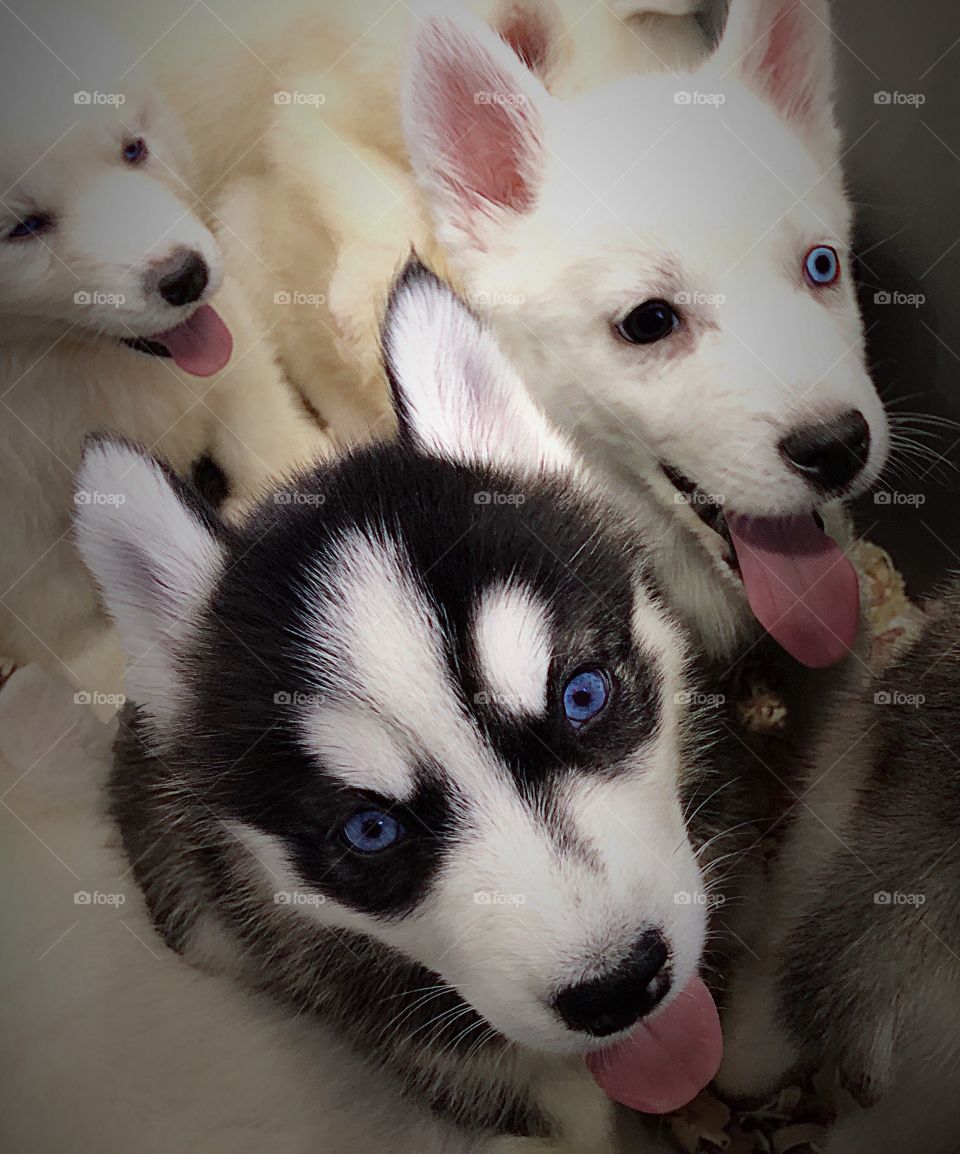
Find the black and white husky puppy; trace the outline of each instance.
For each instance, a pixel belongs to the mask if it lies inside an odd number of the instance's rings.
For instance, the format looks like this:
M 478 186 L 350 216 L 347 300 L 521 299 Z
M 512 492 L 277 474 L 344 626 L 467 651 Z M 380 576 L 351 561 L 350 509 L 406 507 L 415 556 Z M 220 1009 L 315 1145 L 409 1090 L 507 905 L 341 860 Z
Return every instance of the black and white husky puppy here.
M 103 439 L 89 446 L 78 482 L 85 491 L 116 496 L 80 506 L 75 533 L 128 652 L 128 699 L 108 794 L 111 814 L 157 933 L 185 959 L 233 978 L 244 997 L 263 999 L 316 1046 L 318 1114 L 310 1148 L 342 1153 L 369 1148 L 371 1126 L 386 1126 L 391 1151 L 595 1152 L 613 1150 L 611 1097 L 656 1112 L 689 1100 L 720 1062 L 716 1012 L 697 971 L 705 936 L 704 904 L 675 897 L 700 893 L 704 885 L 681 811 L 682 776 L 695 759 L 683 638 L 645 578 L 642 546 L 621 517 L 611 515 L 570 448 L 544 422 L 490 336 L 450 291 L 416 265 L 395 289 L 382 338 L 402 431 L 397 445 L 365 449 L 289 483 L 237 529 L 226 527 L 156 460 L 123 443 Z M 162 1032 L 149 1038 L 158 1079 L 183 1060 L 183 1039 L 171 1050 Z M 326 1080 L 345 1080 L 349 1109 L 325 1111 Z
M 960 786 L 957 715 L 960 698 L 960 585 L 954 583 L 921 638 L 890 672 L 834 704 L 795 809 L 789 815 L 790 833 L 763 899 L 768 930 L 732 981 L 726 1023 L 727 1051 L 720 1082 L 732 1092 L 752 1096 L 768 1092 L 799 1064 L 835 1063 L 846 1086 L 863 1107 L 842 1118 L 828 1148 L 831 1154 L 956 1153 L 960 1148 Z

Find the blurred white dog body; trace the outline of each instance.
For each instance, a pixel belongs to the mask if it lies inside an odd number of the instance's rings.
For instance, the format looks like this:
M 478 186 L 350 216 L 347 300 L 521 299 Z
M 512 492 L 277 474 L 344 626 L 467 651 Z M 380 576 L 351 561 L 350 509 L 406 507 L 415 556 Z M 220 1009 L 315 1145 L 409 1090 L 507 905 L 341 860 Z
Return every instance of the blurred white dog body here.
M 239 501 L 298 459 L 324 453 L 327 439 L 280 377 L 269 336 L 258 324 L 211 231 L 194 211 L 193 166 L 185 132 L 163 99 L 137 73 L 111 88 L 109 80 L 134 58 L 133 50 L 110 40 L 88 19 L 61 12 L 45 28 L 39 12 L 31 21 L 45 42 L 60 47 L 62 62 L 10 18 L 0 53 L 5 114 L 0 130 L 0 182 L 6 190 L 0 210 L 0 523 L 0 666 L 39 660 L 58 673 L 76 674 L 75 661 L 107 631 L 94 589 L 69 540 L 73 477 L 87 433 L 111 430 L 155 447 L 184 475 L 207 453 L 225 472 L 231 498 Z M 78 498 L 109 501 L 108 493 Z

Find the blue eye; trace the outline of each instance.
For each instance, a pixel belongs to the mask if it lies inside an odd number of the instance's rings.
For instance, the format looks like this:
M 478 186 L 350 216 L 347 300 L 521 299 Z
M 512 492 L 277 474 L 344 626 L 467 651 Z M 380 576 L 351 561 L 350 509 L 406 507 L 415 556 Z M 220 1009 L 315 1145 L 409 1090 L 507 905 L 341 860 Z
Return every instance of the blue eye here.
M 387 813 L 376 809 L 368 809 L 357 812 L 347 819 L 342 828 L 342 836 L 350 848 L 365 854 L 375 854 L 398 844 L 405 836 L 405 829 L 398 820 Z
M 6 235 L 6 239 L 11 240 L 27 239 L 39 235 L 48 229 L 53 221 L 51 216 L 40 214 L 35 214 L 24 218 L 15 225 Z
M 125 162 L 132 165 L 136 165 L 145 159 L 148 153 L 147 144 L 143 138 L 139 138 L 126 144 L 122 154 Z
M 812 248 L 805 257 L 805 269 L 807 277 L 810 283 L 818 287 L 828 287 L 835 284 L 839 280 L 841 268 L 839 256 L 836 250 L 832 246 L 823 245 Z
M 606 706 L 609 696 L 609 680 L 602 670 L 586 670 L 576 674 L 567 683 L 563 692 L 563 707 L 568 722 L 576 730 L 599 715 Z

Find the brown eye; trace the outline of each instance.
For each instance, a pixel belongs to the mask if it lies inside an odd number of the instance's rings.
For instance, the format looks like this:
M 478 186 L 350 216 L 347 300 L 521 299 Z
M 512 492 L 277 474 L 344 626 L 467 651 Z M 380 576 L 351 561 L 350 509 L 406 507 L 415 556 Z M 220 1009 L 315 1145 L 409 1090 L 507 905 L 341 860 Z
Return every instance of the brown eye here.
M 148 154 L 148 148 L 144 138 L 138 138 L 125 144 L 122 154 L 124 161 L 131 165 L 136 165 L 142 163 L 146 158 Z
M 673 307 L 663 300 L 652 300 L 644 303 L 633 310 L 617 324 L 616 329 L 620 336 L 629 343 L 636 345 L 643 345 L 655 343 L 671 335 L 680 326 L 680 319 Z

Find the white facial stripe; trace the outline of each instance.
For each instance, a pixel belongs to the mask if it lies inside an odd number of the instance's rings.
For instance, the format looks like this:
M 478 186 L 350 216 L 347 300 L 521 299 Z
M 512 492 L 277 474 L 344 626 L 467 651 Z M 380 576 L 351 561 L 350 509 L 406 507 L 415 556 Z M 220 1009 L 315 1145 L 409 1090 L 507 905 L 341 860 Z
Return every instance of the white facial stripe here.
M 486 590 L 479 605 L 474 623 L 474 633 L 480 674 L 491 705 L 515 716 L 543 716 L 547 704 L 547 678 L 552 648 L 550 624 L 546 607 L 528 591 L 515 587 L 502 586 Z
M 281 839 L 241 821 L 227 823 L 228 830 L 246 850 L 250 877 L 262 885 L 271 896 L 274 904 L 327 926 L 369 933 L 376 923 L 372 917 L 348 908 L 323 894 L 304 879 L 296 869 Z
M 333 565 L 316 576 L 323 589 L 318 591 L 316 616 L 313 632 L 318 648 L 326 654 L 334 654 L 341 667 L 344 699 L 361 702 L 365 711 L 383 719 L 387 726 L 409 735 L 418 748 L 444 764 L 463 754 L 465 715 L 455 693 L 442 653 L 439 625 L 394 541 L 375 542 L 357 531 L 336 544 Z M 329 657 L 324 672 L 329 677 Z
M 387 798 L 406 800 L 412 795 L 415 785 L 408 752 L 402 749 L 385 726 L 367 710 L 349 705 L 342 707 L 322 704 L 303 718 L 302 728 L 307 748 L 320 760 L 324 774 L 335 776 L 350 788 L 371 790 Z

